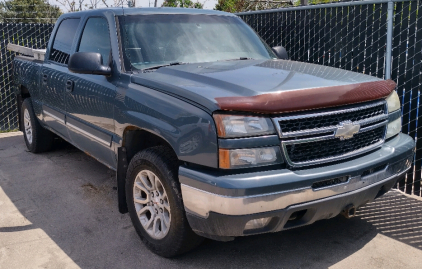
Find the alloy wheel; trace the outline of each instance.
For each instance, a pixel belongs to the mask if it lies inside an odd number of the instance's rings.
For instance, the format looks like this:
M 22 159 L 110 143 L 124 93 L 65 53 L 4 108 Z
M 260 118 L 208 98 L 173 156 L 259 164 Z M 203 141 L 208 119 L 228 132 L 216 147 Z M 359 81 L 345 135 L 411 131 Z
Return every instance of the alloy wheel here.
M 26 137 L 30 145 L 31 143 L 32 145 L 32 136 L 33 138 L 32 132 L 32 128 L 30 116 L 28 109 L 25 108 L 24 113 L 24 128 Z
M 135 178 L 133 189 L 133 200 L 139 221 L 147 233 L 153 238 L 158 240 L 163 238 L 168 234 L 170 226 L 171 219 L 170 206 L 167 194 L 161 181 L 156 174 L 149 170 L 141 170 Z

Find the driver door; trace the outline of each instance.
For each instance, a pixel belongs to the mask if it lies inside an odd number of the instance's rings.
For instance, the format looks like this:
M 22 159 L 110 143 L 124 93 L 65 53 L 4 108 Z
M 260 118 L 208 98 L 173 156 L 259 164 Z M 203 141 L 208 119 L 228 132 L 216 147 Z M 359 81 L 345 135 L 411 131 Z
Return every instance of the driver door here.
M 76 74 L 69 72 L 67 79 L 67 85 L 66 100 L 67 123 L 69 134 L 72 142 L 82 150 L 96 158 L 96 159 L 110 167 L 116 167 L 116 159 L 111 147 L 111 143 L 114 132 L 114 121 L 113 117 L 114 107 L 114 100 L 116 92 L 116 87 L 112 82 L 111 77 L 107 77 L 102 75 L 80 74 Z M 86 21 L 76 52 L 96 52 L 101 54 L 103 59 L 103 65 L 109 65 L 109 61 L 111 54 L 110 35 L 107 20 L 102 17 L 90 17 Z

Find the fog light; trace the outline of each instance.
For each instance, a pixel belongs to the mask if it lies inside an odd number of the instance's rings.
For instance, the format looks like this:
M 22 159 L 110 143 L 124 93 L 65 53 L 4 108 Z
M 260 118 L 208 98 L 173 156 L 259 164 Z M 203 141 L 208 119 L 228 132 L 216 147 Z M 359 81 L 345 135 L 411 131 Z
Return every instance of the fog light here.
M 266 218 L 264 218 L 254 219 L 247 222 L 245 226 L 245 230 L 250 230 L 262 228 L 268 225 L 272 218 L 270 217 Z

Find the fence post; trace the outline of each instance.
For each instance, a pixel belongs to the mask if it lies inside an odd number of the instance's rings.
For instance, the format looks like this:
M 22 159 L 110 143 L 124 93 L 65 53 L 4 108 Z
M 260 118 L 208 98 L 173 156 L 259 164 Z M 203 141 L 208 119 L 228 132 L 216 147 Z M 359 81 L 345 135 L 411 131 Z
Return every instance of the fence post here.
M 388 4 L 387 19 L 387 33 L 386 54 L 385 75 L 385 79 L 389 79 L 391 78 L 392 66 L 392 52 L 393 32 L 393 25 L 394 5 L 393 0 L 389 0 Z

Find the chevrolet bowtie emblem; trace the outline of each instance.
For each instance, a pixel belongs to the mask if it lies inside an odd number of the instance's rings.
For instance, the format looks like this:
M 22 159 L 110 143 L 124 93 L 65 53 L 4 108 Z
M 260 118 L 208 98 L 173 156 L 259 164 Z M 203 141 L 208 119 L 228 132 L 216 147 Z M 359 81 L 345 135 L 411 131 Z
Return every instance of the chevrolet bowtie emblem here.
M 335 136 L 336 138 L 340 138 L 340 140 L 344 140 L 352 138 L 354 135 L 355 134 L 359 132 L 360 128 L 360 124 L 354 123 L 353 123 L 350 121 L 342 121 L 337 127 L 337 131 L 336 129 Z

